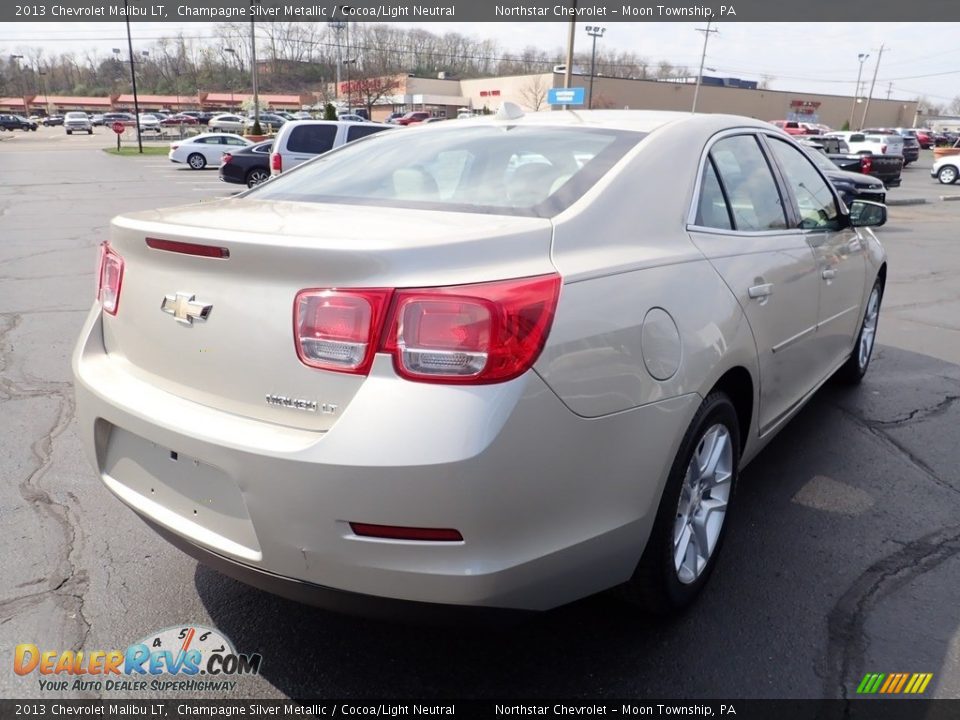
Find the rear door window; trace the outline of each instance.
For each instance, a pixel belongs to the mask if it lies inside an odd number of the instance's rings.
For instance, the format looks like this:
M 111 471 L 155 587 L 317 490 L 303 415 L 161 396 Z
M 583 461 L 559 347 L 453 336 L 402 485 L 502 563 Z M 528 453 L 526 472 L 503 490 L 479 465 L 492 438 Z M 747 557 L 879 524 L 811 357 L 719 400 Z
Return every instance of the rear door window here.
M 787 229 L 786 218 L 782 199 L 768 163 L 755 137 L 751 135 L 741 135 L 722 139 L 713 145 L 710 154 L 726 194 L 736 230 L 749 232 Z
M 326 153 L 333 148 L 336 138 L 338 129 L 336 125 L 298 125 L 292 128 L 288 141 L 287 146 L 290 151 L 314 154 Z
M 347 131 L 347 143 L 382 131 L 387 129 L 386 127 L 369 124 L 358 125 L 360 124 L 350 126 Z

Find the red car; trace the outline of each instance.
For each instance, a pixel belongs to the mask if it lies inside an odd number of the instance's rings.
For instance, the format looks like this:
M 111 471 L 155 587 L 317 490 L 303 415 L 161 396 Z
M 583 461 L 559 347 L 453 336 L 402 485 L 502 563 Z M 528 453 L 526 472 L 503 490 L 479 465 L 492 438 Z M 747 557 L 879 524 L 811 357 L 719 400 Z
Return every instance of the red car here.
M 915 135 L 922 149 L 929 149 L 935 145 L 935 136 L 933 131 L 925 129 L 917 129 Z
M 414 112 L 409 112 L 405 115 L 396 121 L 397 124 L 405 126 L 414 123 L 418 123 L 431 117 L 431 113 L 422 111 L 416 111 Z
M 808 131 L 800 123 L 793 121 L 779 120 L 769 121 L 772 124 L 790 135 L 809 135 Z
M 163 126 L 192 125 L 197 125 L 198 121 L 196 118 L 189 115 L 177 114 L 165 118 L 159 123 Z

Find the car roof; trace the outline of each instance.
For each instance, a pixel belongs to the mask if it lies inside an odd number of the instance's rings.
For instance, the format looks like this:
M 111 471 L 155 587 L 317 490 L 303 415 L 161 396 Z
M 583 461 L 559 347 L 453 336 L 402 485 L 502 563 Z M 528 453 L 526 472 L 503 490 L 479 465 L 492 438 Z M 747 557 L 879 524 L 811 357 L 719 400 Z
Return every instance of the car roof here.
M 200 138 L 215 137 L 237 137 L 249 144 L 253 144 L 251 141 L 239 135 L 232 135 L 220 132 L 208 132 L 198 134 L 185 139 L 183 142 L 189 142 Z

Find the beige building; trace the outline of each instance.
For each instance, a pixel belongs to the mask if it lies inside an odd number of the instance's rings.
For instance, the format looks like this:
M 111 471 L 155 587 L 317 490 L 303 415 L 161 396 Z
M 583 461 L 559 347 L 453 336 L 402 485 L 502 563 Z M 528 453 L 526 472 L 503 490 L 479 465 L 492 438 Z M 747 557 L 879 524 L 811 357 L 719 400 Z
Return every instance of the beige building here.
M 854 97 L 800 92 L 701 86 L 698 99 L 698 112 L 725 113 L 743 115 L 763 120 L 794 119 L 825 124 L 838 129 L 849 120 L 854 106 Z M 593 107 L 690 111 L 696 86 L 691 83 L 680 83 L 595 77 L 593 92 Z M 495 109 L 503 101 L 514 102 L 529 110 L 547 110 L 547 92 L 551 87 L 563 87 L 563 75 L 547 73 L 543 74 L 469 80 L 460 81 L 461 91 L 470 107 Z M 912 127 L 917 113 L 917 102 L 873 98 L 865 126 Z M 862 98 L 856 104 L 853 126 L 859 126 L 865 104 Z M 571 86 L 588 88 L 589 76 L 574 75 Z

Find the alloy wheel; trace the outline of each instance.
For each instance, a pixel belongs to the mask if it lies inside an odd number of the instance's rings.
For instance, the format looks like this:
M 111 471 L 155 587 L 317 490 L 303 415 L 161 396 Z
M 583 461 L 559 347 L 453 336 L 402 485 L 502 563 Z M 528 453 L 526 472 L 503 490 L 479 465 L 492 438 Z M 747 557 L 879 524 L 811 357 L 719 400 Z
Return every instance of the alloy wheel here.
M 733 469 L 733 448 L 730 433 L 724 425 L 718 423 L 708 428 L 701 437 L 692 456 L 685 475 L 676 514 L 673 537 L 674 565 L 679 581 L 684 584 L 690 584 L 697 580 L 707 565 L 719 539 L 725 518 L 732 485 Z
M 878 287 L 874 287 L 869 298 L 862 328 L 858 350 L 858 365 L 861 370 L 865 369 L 871 356 L 874 344 L 879 314 L 880 298 L 880 292 Z

